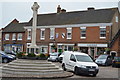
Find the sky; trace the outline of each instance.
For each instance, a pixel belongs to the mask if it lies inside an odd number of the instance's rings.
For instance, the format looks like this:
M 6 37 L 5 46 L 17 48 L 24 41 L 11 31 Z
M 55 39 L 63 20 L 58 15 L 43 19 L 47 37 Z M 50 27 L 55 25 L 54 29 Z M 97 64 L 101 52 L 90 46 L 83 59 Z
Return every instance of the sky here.
M 95 9 L 110 8 L 114 7 L 118 7 L 118 0 L 96 0 L 96 3 L 95 1 L 85 0 L 81 1 L 83 0 L 78 1 L 80 0 L 75 1 L 77 0 L 72 1 L 74 0 L 71 1 L 71 0 L 62 1 L 64 0 L 59 1 L 57 0 L 56 1 L 54 0 L 50 1 L 50 0 L 45 1 L 47 0 L 42 1 L 38 0 L 37 1 L 40 7 L 38 10 L 38 14 L 43 14 L 56 13 L 57 11 L 57 6 L 60 5 L 62 9 L 66 9 L 67 12 L 74 11 L 88 10 L 86 9 L 89 7 L 94 7 Z M 16 1 L 9 1 L 5 0 L 3 1 L 1 0 L 0 5 L 0 22 L 1 20 L 0 24 L 0 28 L 4 28 L 6 26 L 13 20 L 16 18 L 19 22 L 28 22 L 31 18 L 33 14 L 33 10 L 32 12 L 31 7 L 32 6 L 34 1 L 28 1 L 30 0 L 24 1 L 26 0 L 22 1 L 23 0 L 19 1 L 20 0 Z

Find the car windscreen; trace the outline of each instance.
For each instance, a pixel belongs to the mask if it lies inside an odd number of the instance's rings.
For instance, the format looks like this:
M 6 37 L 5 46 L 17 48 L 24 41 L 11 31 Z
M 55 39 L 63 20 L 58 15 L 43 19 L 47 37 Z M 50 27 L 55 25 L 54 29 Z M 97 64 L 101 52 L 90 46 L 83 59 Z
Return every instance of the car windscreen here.
M 77 61 L 86 62 L 93 62 L 93 61 L 90 56 L 82 55 L 75 55 L 77 59 Z
M 50 56 L 57 56 L 59 54 L 55 53 L 51 53 L 53 54 L 50 54 Z
M 5 55 L 6 53 L 2 51 L 0 51 L 0 54 Z
M 120 57 L 114 57 L 114 60 L 119 60 L 120 62 Z
M 108 55 L 101 55 L 97 58 L 100 59 L 107 59 Z

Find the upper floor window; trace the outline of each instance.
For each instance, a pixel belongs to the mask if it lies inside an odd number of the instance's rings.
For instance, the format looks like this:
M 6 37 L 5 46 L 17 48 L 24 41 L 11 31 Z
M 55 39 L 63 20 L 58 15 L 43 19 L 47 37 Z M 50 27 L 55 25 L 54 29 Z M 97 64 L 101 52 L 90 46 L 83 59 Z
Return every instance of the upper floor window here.
M 67 28 L 67 39 L 72 39 L 72 28 Z
M 19 33 L 18 36 L 17 40 L 22 40 L 22 33 Z
M 9 34 L 5 34 L 5 40 L 9 40 Z
M 50 28 L 50 39 L 54 39 L 54 36 L 55 28 Z
M 118 22 L 118 17 L 117 15 L 115 21 Z
M 102 39 L 106 38 L 106 26 L 102 27 L 100 27 L 100 38 Z
M 81 39 L 85 39 L 86 37 L 86 27 L 80 27 L 81 31 Z
M 31 37 L 32 33 L 31 29 L 28 29 L 27 39 L 30 40 L 32 36 Z
M 16 40 L 16 35 L 15 32 L 12 36 L 12 40 Z
M 45 29 L 41 29 L 41 40 L 44 40 L 45 38 Z

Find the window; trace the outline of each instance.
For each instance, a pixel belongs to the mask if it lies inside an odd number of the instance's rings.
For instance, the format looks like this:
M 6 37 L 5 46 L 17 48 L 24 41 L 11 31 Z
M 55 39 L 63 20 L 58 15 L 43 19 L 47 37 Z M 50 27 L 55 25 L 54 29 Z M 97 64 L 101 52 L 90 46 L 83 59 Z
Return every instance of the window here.
M 82 27 L 80 28 L 81 30 L 81 39 L 85 39 L 86 37 L 86 27 Z
M 32 33 L 31 29 L 28 29 L 28 34 L 27 39 L 30 40 L 31 38 Z
M 18 39 L 16 40 L 22 40 L 22 33 L 19 33 L 18 35 Z
M 67 39 L 72 39 L 72 28 L 67 28 Z
M 75 56 L 72 54 L 71 53 L 70 60 L 72 61 L 76 61 Z
M 48 51 L 48 47 L 41 47 L 41 53 L 47 53 Z
M 5 40 L 9 40 L 9 34 L 5 34 Z
M 106 38 L 106 27 L 100 27 L 100 38 L 102 39 Z
M 12 36 L 12 40 L 16 40 L 16 35 L 15 32 Z
M 115 21 L 118 22 L 118 17 L 117 15 Z
M 58 45 L 58 52 L 61 53 L 62 53 L 62 45 Z
M 54 39 L 54 31 L 55 29 L 54 28 L 50 28 L 50 39 Z
M 41 40 L 44 40 L 45 38 L 45 29 L 41 29 Z

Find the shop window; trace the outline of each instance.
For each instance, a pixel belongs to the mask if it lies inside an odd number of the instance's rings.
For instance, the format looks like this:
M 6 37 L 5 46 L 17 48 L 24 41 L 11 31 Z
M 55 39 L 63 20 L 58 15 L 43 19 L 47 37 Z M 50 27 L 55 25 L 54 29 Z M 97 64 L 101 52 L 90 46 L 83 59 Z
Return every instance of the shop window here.
M 67 28 L 67 39 L 72 39 L 72 28 Z
M 73 51 L 73 46 L 68 46 L 68 51 Z
M 47 53 L 48 51 L 48 47 L 41 47 L 41 53 Z
M 62 45 L 58 45 L 58 52 L 61 53 L 62 53 Z

